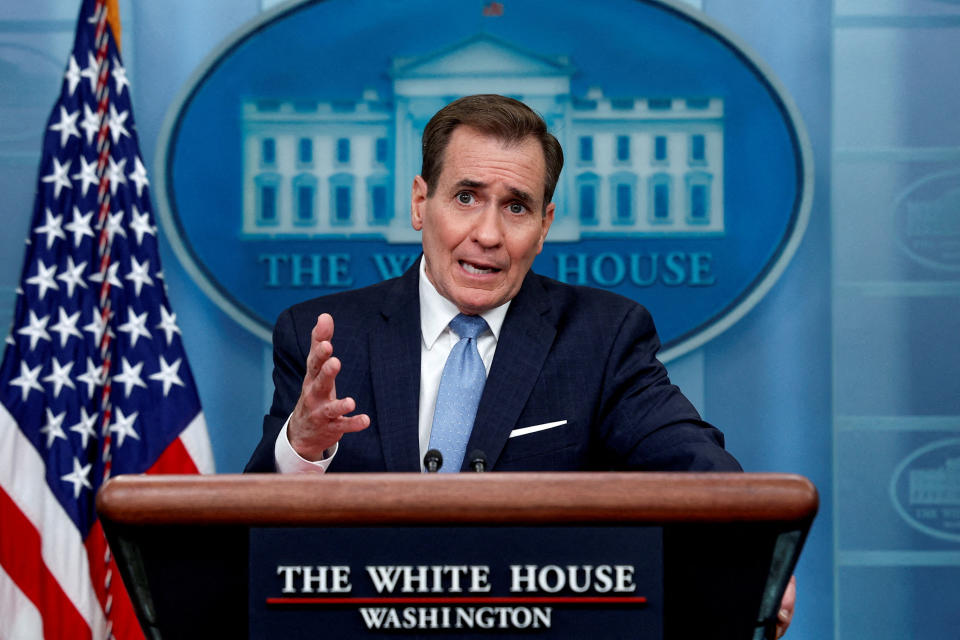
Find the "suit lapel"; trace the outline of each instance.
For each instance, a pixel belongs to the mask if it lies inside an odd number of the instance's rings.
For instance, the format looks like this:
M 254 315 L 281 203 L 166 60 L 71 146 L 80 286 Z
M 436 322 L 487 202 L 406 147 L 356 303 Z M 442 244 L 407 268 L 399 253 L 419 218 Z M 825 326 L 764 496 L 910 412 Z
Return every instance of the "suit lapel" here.
M 420 369 L 420 346 L 421 338 L 418 285 L 419 259 L 395 284 L 388 293 L 381 307 L 381 329 L 370 334 L 370 368 L 376 407 L 378 428 L 387 471 L 420 471 L 419 451 L 418 418 Z
M 487 457 L 489 468 L 494 466 L 532 391 L 556 334 L 556 327 L 549 321 L 547 313 L 550 309 L 550 302 L 540 283 L 533 274 L 529 272 L 520 291 L 511 304 L 499 338 L 494 359 L 481 399 L 472 433 L 468 445 L 464 463 L 468 464 L 469 453 L 476 448 L 483 451 Z

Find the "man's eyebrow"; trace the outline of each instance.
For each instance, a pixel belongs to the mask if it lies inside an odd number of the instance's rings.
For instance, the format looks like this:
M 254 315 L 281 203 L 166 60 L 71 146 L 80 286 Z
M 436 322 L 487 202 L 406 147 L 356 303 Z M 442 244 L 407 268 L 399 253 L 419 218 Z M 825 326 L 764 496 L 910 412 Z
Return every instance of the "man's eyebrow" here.
M 511 186 L 508 190 L 514 197 L 526 206 L 530 207 L 535 200 L 531 194 L 521 189 Z M 486 187 L 487 183 L 480 181 L 468 179 L 460 179 L 455 185 L 456 188 L 461 188 L 482 189 Z
M 524 204 L 528 206 L 535 200 L 532 195 L 520 189 L 511 187 L 509 190 L 514 196 Z

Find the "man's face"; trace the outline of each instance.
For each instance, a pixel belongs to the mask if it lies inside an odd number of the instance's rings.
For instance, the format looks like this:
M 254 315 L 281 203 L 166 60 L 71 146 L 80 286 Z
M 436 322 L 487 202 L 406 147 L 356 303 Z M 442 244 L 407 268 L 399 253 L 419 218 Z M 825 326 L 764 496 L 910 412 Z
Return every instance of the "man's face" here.
M 516 295 L 535 257 L 540 251 L 554 216 L 554 203 L 543 207 L 545 161 L 540 143 L 531 136 L 518 143 L 506 144 L 469 127 L 459 126 L 453 132 L 444 153 L 442 169 L 432 196 L 427 196 L 428 186 L 420 176 L 415 177 L 412 194 L 411 220 L 414 229 L 421 230 L 427 276 L 439 293 L 455 304 L 462 313 L 479 314 L 505 303 Z

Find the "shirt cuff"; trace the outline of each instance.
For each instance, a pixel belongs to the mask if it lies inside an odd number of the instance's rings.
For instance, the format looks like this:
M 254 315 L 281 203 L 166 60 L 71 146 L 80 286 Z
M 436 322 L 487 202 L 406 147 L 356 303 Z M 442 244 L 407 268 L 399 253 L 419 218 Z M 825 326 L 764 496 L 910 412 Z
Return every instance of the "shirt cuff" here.
M 339 442 L 324 451 L 322 459 L 317 461 L 310 461 L 300 456 L 289 442 L 287 435 L 289 417 L 277 437 L 274 450 L 276 470 L 281 473 L 324 473 L 332 461 L 338 449 Z

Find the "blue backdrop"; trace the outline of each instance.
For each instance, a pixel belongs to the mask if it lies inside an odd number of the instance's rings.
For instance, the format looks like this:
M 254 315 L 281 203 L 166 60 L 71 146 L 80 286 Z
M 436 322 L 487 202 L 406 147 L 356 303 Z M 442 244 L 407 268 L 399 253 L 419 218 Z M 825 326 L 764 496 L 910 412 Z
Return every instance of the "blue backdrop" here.
M 960 85 L 955 79 L 960 50 L 960 4 L 946 0 L 810 0 L 804 3 L 757 0 L 704 0 L 692 3 L 754 50 L 791 94 L 806 125 L 814 154 L 816 187 L 809 227 L 799 250 L 775 286 L 745 317 L 701 348 L 670 363 L 671 374 L 708 419 L 725 431 L 729 447 L 748 470 L 797 472 L 812 478 L 821 492 L 821 509 L 800 564 L 798 616 L 788 637 L 806 639 L 956 637 L 960 616 L 956 602 L 960 580 L 960 449 L 954 442 L 960 434 L 960 185 Z M 9 322 L 31 209 L 43 126 L 58 90 L 74 27 L 76 1 L 47 0 L 0 5 L 0 220 L 0 324 Z M 269 404 L 270 348 L 220 310 L 198 287 L 162 239 L 165 275 L 209 424 L 218 472 L 239 472 L 259 436 L 261 415 Z M 157 3 L 122 1 L 123 45 L 144 158 L 151 170 L 164 117 L 201 62 L 232 32 L 270 7 L 258 0 L 173 0 Z

